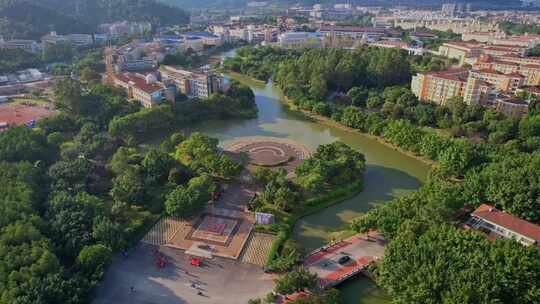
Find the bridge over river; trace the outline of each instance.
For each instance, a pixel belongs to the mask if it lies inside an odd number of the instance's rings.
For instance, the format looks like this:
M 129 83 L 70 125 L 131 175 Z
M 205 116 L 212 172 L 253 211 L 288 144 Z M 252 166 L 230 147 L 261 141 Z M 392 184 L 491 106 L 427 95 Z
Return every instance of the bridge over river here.
M 319 284 L 321 288 L 333 287 L 358 274 L 364 270 L 368 264 L 383 257 L 386 241 L 378 232 L 371 232 L 368 234 L 359 234 L 343 240 L 336 241 L 315 250 L 308 254 L 304 260 L 304 266 L 311 272 L 316 274 L 319 278 Z

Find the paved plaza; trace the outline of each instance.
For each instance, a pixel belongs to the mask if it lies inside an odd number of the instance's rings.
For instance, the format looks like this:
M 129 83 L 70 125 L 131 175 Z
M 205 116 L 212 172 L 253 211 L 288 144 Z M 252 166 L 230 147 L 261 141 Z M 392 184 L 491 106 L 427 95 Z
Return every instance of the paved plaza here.
M 121 303 L 138 304 L 167 304 L 198 303 L 205 304 L 209 303 L 232 304 L 246 303 L 250 298 L 261 297 L 272 290 L 274 276 L 263 272 L 259 266 L 241 262 L 230 259 L 216 257 L 210 260 L 204 260 L 201 267 L 191 266 L 189 256 L 185 255 L 182 250 L 164 247 L 160 249 L 166 263 L 165 268 L 158 268 L 154 262 L 154 252 L 158 247 L 142 243 L 128 257 L 115 259 L 97 290 L 94 304 L 117 304 Z M 203 295 L 198 295 L 199 290 Z M 133 293 L 131 287 L 135 288 Z
M 296 167 L 304 160 L 311 156 L 311 151 L 306 147 L 294 141 L 288 139 L 268 137 L 250 137 L 248 138 L 243 138 L 227 145 L 226 150 L 235 153 L 242 153 L 246 155 L 248 159 L 247 169 L 254 172 L 259 166 L 277 168 L 283 168 L 289 173 L 293 172 Z

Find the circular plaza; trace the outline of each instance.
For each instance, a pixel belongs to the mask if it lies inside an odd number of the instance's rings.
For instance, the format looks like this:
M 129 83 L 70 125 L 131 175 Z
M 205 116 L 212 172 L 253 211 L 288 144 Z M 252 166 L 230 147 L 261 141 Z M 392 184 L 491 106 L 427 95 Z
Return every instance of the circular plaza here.
M 280 138 L 268 137 L 250 137 L 240 139 L 233 142 L 226 146 L 225 149 L 234 153 L 240 153 L 246 155 L 248 159 L 249 167 L 255 167 L 259 166 L 266 167 L 276 167 L 283 168 L 290 172 L 305 159 L 311 157 L 311 152 L 308 148 L 301 144 L 292 140 Z

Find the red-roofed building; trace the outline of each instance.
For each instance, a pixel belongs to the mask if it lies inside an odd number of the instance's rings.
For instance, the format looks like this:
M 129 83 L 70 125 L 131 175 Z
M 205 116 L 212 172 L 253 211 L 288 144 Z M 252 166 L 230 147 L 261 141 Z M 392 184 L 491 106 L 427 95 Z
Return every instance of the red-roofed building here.
M 540 226 L 534 224 L 502 211 L 498 210 L 491 205 L 483 204 L 472 213 L 467 225 L 473 229 L 481 231 L 487 234 L 491 238 L 513 239 L 527 246 L 534 245 L 540 247 Z
M 140 102 L 145 107 L 151 107 L 164 99 L 166 89 L 162 84 L 157 81 L 157 77 L 153 74 L 149 73 L 145 75 L 131 72 L 124 72 L 122 73 L 114 74 L 113 83 L 117 86 L 125 89 L 129 98 Z

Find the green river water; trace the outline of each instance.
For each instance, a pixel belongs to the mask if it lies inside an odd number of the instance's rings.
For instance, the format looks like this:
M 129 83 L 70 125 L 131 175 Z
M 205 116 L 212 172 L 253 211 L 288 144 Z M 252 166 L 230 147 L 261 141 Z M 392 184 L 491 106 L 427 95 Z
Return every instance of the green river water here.
M 250 86 L 254 91 L 259 112 L 257 118 L 248 120 L 233 120 L 209 122 L 195 127 L 193 131 L 203 132 L 220 140 L 220 146 L 242 137 L 253 136 L 266 136 L 287 138 L 297 141 L 314 150 L 320 145 L 339 140 L 359 150 L 365 155 L 367 162 L 364 191 L 357 196 L 312 215 L 304 218 L 296 224 L 294 234 L 299 243 L 308 251 L 321 246 L 331 240 L 335 232 L 347 228 L 349 221 L 373 207 L 418 188 L 425 181 L 430 167 L 420 161 L 403 154 L 369 137 L 356 132 L 350 132 L 331 126 L 319 124 L 295 112 L 291 111 L 280 101 L 281 95 L 270 83 L 266 85 L 249 79 L 235 76 L 234 78 Z M 340 288 L 347 304 L 370 303 L 368 304 L 389 303 L 391 298 L 367 278 L 359 277 L 344 283 Z

